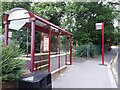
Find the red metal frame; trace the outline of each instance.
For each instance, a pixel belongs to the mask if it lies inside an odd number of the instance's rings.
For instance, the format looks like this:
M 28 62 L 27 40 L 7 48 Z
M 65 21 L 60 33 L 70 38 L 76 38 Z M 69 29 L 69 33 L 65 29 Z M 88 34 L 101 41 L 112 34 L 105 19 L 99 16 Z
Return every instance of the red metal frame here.
M 59 69 L 58 73 L 60 73 L 60 35 L 58 35 L 57 39 L 58 37 L 58 56 L 59 54 L 58 59 L 58 69 Z
M 70 36 L 70 65 L 72 65 L 72 36 Z
M 9 24 L 8 20 L 7 20 L 9 15 L 7 14 L 5 14 L 3 20 L 4 25 L 5 23 L 5 33 L 4 44 L 5 42 L 4 46 L 6 47 L 8 44 L 8 30 Z
M 7 22 L 5 25 L 5 38 L 4 40 L 5 44 L 5 48 L 8 44 L 8 26 L 9 26 Z
M 34 52 L 35 46 L 35 21 L 33 19 L 31 22 L 31 70 L 33 73 L 34 69 L 34 54 L 35 50 Z
M 48 54 L 49 52 L 48 57 L 48 72 L 50 72 L 50 50 L 51 42 L 50 44 L 51 40 L 51 31 L 50 31 L 48 36 L 49 40 L 49 47 Z
M 34 15 L 36 18 L 37 19 L 45 23 L 50 26 L 54 26 L 53 27 L 60 30 L 62 34 L 62 32 L 65 34 L 72 35 L 72 33 L 66 31 L 66 30 L 59 27 L 44 19 L 37 15 Z
M 35 18 L 33 14 L 31 13 L 28 14 L 32 17 L 30 18 L 31 22 L 31 72 L 35 71 L 34 70 L 34 60 L 35 56 L 34 58 L 35 49 L 34 51 L 35 47 Z M 36 71 L 38 68 L 38 64 L 36 64 Z
M 44 43 L 44 34 L 42 32 L 42 52 L 44 52 L 44 45 L 43 47 Z
M 102 63 L 104 66 L 104 22 L 102 25 Z
M 67 37 L 66 35 L 66 50 L 65 61 L 65 65 L 67 65 L 67 52 L 68 46 L 67 48 L 68 44 Z
M 36 63 L 36 72 L 38 69 L 38 63 Z

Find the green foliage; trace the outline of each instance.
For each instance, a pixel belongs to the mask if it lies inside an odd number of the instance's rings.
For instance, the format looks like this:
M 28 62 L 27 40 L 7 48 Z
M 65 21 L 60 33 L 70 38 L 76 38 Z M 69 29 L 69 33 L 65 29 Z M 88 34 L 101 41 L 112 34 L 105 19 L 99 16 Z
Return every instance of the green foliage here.
M 100 44 L 101 36 L 101 31 L 96 31 L 95 27 L 95 23 L 98 22 L 103 22 L 105 25 L 105 41 L 108 38 L 113 38 L 112 35 L 113 37 L 114 28 L 113 21 L 116 16 L 116 14 L 114 10 L 115 10 L 114 6 L 111 5 L 107 3 L 106 5 L 102 3 L 94 2 L 72 2 L 74 3 L 68 2 L 67 4 L 66 2 L 65 13 L 64 18 L 62 18 L 62 23 L 63 21 L 62 26 L 67 30 L 72 32 L 73 34 L 73 43 L 74 45 L 78 45 L 87 44 L 89 42 L 99 45 L 97 44 Z
M 21 29 L 21 30 L 13 32 L 12 33 L 11 41 L 12 39 L 15 43 L 20 45 L 20 48 L 26 52 L 27 46 L 27 30 L 25 29 Z M 28 42 L 30 42 L 30 32 L 29 30 L 28 35 L 29 39 Z M 28 46 L 29 48 L 28 52 L 29 50 L 30 52 L 30 45 Z
M 31 8 L 32 11 L 37 14 L 46 19 L 55 24 L 59 26 L 60 24 L 60 20 L 62 15 L 64 15 L 64 10 L 63 12 L 65 4 L 64 2 L 56 2 L 58 3 L 52 2 L 44 2 L 42 3 L 31 3 L 33 4 Z
M 23 71 L 25 68 L 24 69 L 23 65 L 25 62 L 25 61 L 18 58 L 21 54 L 21 50 L 16 47 L 13 45 L 8 45 L 7 47 L 3 47 L 2 50 L 2 55 L 0 55 L 1 61 L 0 59 L 0 64 L 2 64 L 2 67 L 0 67 L 0 71 L 2 71 L 2 81 L 6 81 L 15 80 L 19 78 L 23 72 Z
M 83 45 L 80 45 L 74 53 L 74 56 L 81 57 L 87 57 L 85 58 L 93 57 L 98 54 L 99 54 L 100 51 L 99 50 L 98 46 L 91 44 L 87 44 Z
M 26 53 L 27 53 L 27 47 L 28 49 L 28 53 L 30 53 L 31 45 L 31 32 L 29 29 L 28 32 L 26 28 L 22 28 L 21 30 L 13 32 L 13 34 L 11 39 L 15 41 L 16 42 L 17 40 L 17 44 L 19 44 L 21 49 Z M 41 32 L 36 31 L 35 34 L 35 43 L 36 49 L 35 47 L 35 52 L 40 52 L 40 45 L 41 41 L 40 43 Z M 28 42 L 28 46 L 27 44 Z
M 115 42 L 113 43 L 118 42 L 116 43 L 120 42 L 120 29 L 118 25 L 116 28 L 116 31 L 114 31 L 114 40 Z
M 4 13 L 9 10 L 16 7 L 22 7 L 20 8 L 30 9 L 30 2 L 2 2 L 2 9 L 3 13 Z

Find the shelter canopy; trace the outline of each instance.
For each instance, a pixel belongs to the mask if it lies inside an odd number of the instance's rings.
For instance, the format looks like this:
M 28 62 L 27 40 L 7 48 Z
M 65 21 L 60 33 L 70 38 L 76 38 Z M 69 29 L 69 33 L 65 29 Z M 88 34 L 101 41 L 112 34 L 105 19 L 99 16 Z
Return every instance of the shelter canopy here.
M 38 30 L 44 33 L 49 33 L 50 30 L 51 32 L 52 33 L 58 35 L 72 35 L 72 34 L 64 29 L 63 29 L 48 21 L 33 13 L 23 8 L 14 8 L 12 9 L 6 13 L 5 17 L 4 15 L 4 21 L 2 22 L 9 21 L 10 21 L 9 28 L 10 29 L 16 30 L 20 30 L 22 27 L 26 27 L 30 29 L 31 28 L 30 25 L 31 20 L 34 20 L 35 22 L 35 30 Z

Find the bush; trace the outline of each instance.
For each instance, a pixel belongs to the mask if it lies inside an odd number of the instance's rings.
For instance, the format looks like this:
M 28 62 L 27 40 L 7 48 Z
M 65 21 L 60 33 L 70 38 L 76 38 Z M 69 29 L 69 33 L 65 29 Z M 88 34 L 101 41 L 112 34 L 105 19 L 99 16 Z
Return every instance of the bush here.
M 25 62 L 25 61 L 18 58 L 21 54 L 22 53 L 21 50 L 13 45 L 8 45 L 7 47 L 3 47 L 2 50 L 2 55 L 0 55 L 1 59 L 0 62 L 2 65 L 2 67 L 0 69 L 2 72 L 2 81 L 9 81 L 18 79 L 20 77 L 24 70 L 23 65 Z
M 100 48 L 97 48 L 99 47 L 92 44 L 85 44 L 87 45 L 82 45 L 78 47 L 78 48 L 75 52 L 75 56 L 82 57 L 87 57 L 85 58 L 92 57 L 95 55 L 99 54 L 100 53 L 100 49 L 99 51 Z

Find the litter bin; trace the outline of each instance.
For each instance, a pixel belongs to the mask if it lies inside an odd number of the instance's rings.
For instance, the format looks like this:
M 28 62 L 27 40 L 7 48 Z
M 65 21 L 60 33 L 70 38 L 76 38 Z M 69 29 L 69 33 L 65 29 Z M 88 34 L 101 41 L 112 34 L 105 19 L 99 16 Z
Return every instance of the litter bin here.
M 30 90 L 40 90 L 44 88 L 46 88 L 48 90 L 52 90 L 52 89 L 51 74 L 46 72 L 32 72 L 34 73 L 30 73 L 30 74 L 20 78 L 19 80 L 19 84 L 18 87 L 19 85 L 19 90 L 25 90 L 26 88 L 30 88 Z

